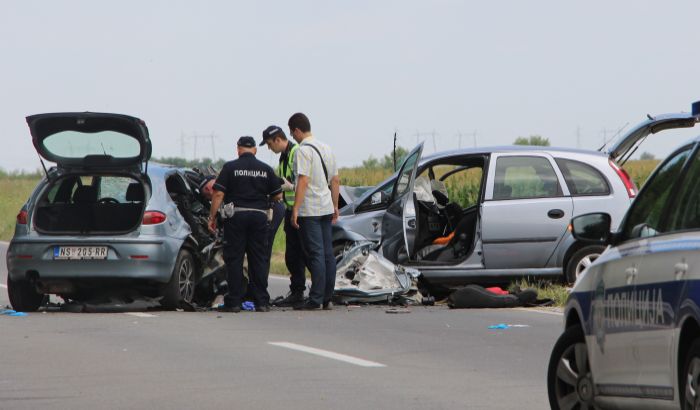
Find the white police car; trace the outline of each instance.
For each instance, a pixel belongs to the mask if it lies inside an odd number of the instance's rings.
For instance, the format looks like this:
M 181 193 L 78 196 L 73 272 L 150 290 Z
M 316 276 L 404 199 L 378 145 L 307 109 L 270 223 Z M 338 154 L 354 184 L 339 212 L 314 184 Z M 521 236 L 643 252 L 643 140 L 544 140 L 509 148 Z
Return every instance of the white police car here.
M 633 408 L 665 408 L 700 409 L 700 136 L 677 150 L 659 165 L 642 189 L 626 214 L 618 232 L 610 233 L 610 215 L 603 213 L 582 215 L 572 220 L 572 231 L 576 239 L 611 245 L 579 278 L 569 298 L 565 311 L 565 330 L 554 346 L 549 365 L 547 379 L 550 404 L 553 409 Z M 700 121 L 700 102 L 696 102 L 685 120 L 689 127 Z

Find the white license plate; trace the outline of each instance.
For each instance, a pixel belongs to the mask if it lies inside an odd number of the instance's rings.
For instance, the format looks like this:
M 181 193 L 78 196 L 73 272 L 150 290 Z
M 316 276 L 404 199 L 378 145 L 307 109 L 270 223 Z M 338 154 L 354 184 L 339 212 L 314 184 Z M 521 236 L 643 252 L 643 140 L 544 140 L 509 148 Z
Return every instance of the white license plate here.
M 85 259 L 107 259 L 107 246 L 56 246 L 54 249 L 54 259 L 82 260 Z

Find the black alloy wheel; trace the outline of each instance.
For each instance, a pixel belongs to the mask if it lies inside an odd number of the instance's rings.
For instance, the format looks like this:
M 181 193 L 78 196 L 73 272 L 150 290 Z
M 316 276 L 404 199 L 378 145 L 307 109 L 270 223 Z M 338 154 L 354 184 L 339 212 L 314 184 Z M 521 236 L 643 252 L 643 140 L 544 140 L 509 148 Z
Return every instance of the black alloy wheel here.
M 178 307 L 182 301 L 191 303 L 194 297 L 196 281 L 196 266 L 193 258 L 190 252 L 183 248 L 179 253 L 173 270 L 171 280 L 167 285 L 160 303 L 165 308 L 170 309 L 174 309 Z
M 583 331 L 579 324 L 566 329 L 554 346 L 550 359 L 547 377 L 548 393 L 551 409 L 560 410 L 579 410 L 600 409 L 594 402 L 595 392 L 593 378 L 591 373 Z
M 696 410 L 700 409 L 700 395 L 698 390 L 700 389 L 700 339 L 696 339 L 691 346 L 683 362 L 683 371 L 679 379 L 680 385 L 679 391 L 681 392 L 681 408 L 685 410 Z

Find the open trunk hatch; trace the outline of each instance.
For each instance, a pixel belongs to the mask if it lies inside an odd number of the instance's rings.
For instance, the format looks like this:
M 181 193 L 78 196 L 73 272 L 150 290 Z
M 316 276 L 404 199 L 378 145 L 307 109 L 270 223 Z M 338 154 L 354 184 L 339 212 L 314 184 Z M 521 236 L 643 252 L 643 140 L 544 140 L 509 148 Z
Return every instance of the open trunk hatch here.
M 125 170 L 145 172 L 142 167 L 150 158 L 152 149 L 147 127 L 143 121 L 134 117 L 118 114 L 82 112 L 84 113 L 53 113 L 32 115 L 26 118 L 35 148 L 43 158 L 65 168 L 97 170 Z
M 654 117 L 648 115 L 648 119 L 634 127 L 630 131 L 623 135 L 610 145 L 601 150 L 607 153 L 612 160 L 621 165 L 630 157 L 647 136 L 669 129 L 684 128 L 693 128 L 700 118 L 700 102 L 695 102 L 691 113 L 679 113 L 658 115 Z

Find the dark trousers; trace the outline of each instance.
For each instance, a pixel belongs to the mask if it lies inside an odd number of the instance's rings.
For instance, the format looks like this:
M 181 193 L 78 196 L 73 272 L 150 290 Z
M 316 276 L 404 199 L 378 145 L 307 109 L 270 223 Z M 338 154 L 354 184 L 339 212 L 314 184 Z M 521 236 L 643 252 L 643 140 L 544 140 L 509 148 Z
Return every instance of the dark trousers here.
M 273 215 L 272 220 L 269 224 L 268 237 L 269 252 L 268 259 L 270 259 L 272 254 L 272 250 L 274 242 L 275 237 L 279 227 L 285 217 L 286 209 L 284 203 L 280 202 L 276 202 L 272 205 Z
M 240 211 L 235 213 L 233 217 L 225 220 L 224 231 L 225 242 L 224 247 L 224 255 L 227 271 L 228 293 L 225 297 L 225 306 L 240 306 L 246 290 L 243 272 L 243 263 L 246 254 L 248 259 L 249 287 L 257 306 L 264 306 L 269 304 L 269 295 L 267 291 L 269 268 L 268 224 L 266 215 L 260 212 L 248 211 Z
M 336 271 L 336 265 L 333 253 L 332 240 L 332 215 L 326 215 L 315 217 L 298 217 L 298 223 L 300 227 L 301 236 L 304 242 L 304 249 L 308 252 L 306 254 L 311 274 L 312 283 L 309 298 L 313 303 L 321 304 L 331 300 L 333 293 L 335 283 Z
M 300 231 L 291 225 L 291 217 L 292 213 L 291 209 L 286 209 L 284 217 L 284 230 L 286 238 L 285 261 L 286 266 L 290 274 L 290 290 L 293 292 L 304 292 L 306 288 L 306 276 L 305 278 L 306 262 L 305 252 L 301 238 Z

